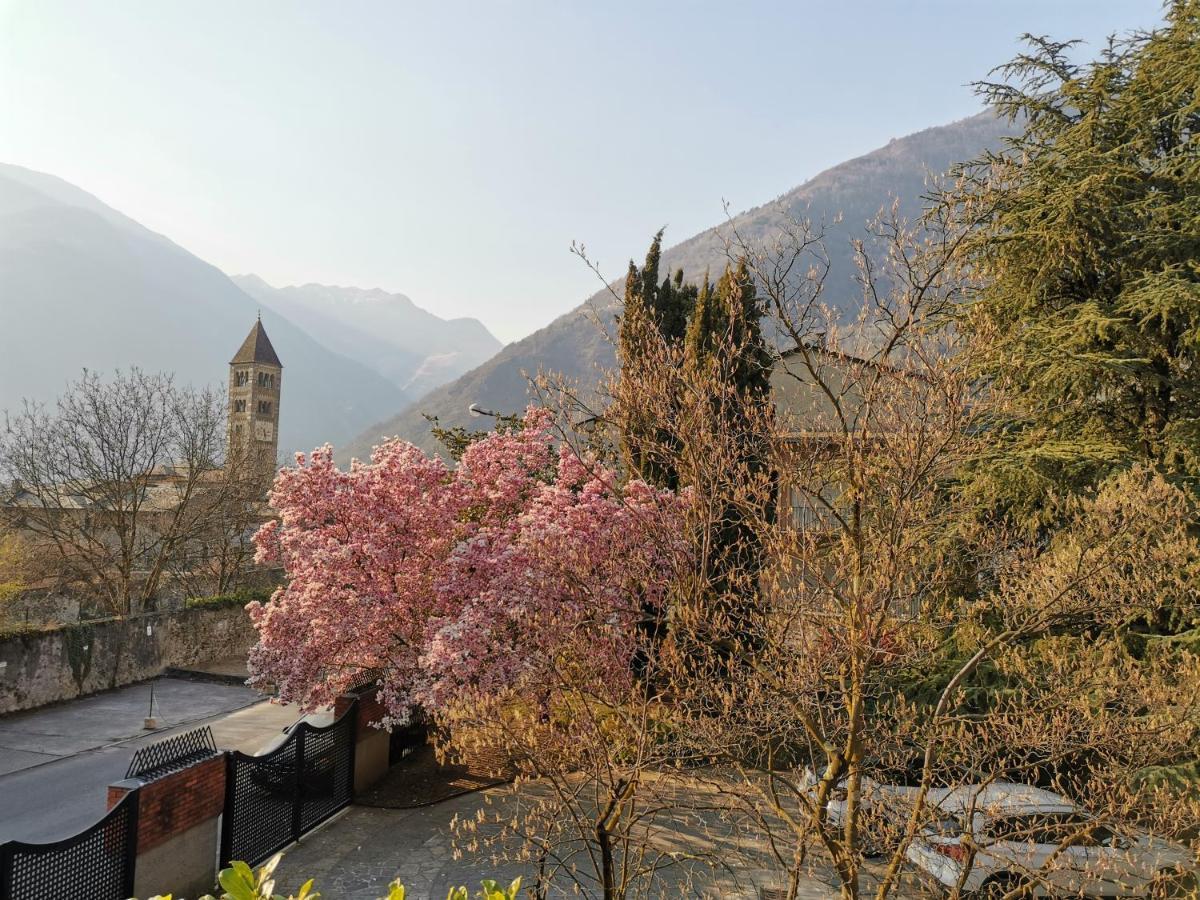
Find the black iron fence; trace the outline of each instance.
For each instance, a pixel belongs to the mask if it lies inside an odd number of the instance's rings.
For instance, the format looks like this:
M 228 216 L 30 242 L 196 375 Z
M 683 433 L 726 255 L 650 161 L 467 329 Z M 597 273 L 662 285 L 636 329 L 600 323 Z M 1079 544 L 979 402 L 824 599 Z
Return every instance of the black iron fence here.
M 254 865 L 276 853 L 349 804 L 353 798 L 355 751 L 358 704 L 356 700 L 336 722 L 323 728 L 304 721 L 292 728 L 282 745 L 265 754 L 253 757 L 234 750 L 227 755 L 226 799 L 222 831 L 221 865 L 237 859 Z
M 133 895 L 138 823 L 138 792 L 131 791 L 94 825 L 80 833 L 59 841 L 41 844 L 10 841 L 0 845 L 0 900 L 43 900 L 48 897 L 69 897 L 75 900 L 125 900 Z
M 221 830 L 221 865 L 236 859 L 257 865 L 350 804 L 353 798 L 358 708 L 356 699 L 338 720 L 324 728 L 304 721 L 291 728 L 280 746 L 258 757 L 235 751 L 226 753 L 226 791 Z M 50 896 L 84 900 L 123 900 L 133 895 L 137 854 L 139 790 L 129 791 L 98 823 L 71 837 L 45 844 L 9 841 L 0 845 L 0 900 L 42 900 Z M 126 776 L 150 782 L 220 754 L 207 727 L 166 739 L 136 752 Z
M 139 749 L 134 755 L 126 772 L 126 778 L 140 778 L 144 780 L 152 780 L 182 769 L 219 754 L 210 728 L 206 726 L 174 736 Z

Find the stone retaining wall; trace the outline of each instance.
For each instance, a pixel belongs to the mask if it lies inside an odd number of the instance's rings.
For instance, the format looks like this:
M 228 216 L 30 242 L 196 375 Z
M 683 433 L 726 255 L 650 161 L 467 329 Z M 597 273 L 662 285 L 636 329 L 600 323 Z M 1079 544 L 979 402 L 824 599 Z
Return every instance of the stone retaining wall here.
M 186 609 L 15 634 L 0 638 L 0 714 L 70 699 L 157 676 L 167 667 L 185 667 L 245 652 L 253 645 L 256 636 L 243 607 Z

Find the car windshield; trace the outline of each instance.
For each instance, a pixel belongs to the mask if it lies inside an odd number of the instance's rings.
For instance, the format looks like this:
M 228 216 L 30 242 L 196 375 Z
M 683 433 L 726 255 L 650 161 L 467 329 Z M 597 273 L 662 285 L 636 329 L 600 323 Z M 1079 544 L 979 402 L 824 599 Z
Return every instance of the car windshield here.
M 1069 812 L 1046 812 L 999 817 L 990 821 L 986 827 L 983 836 L 998 841 L 1022 842 L 1038 844 L 1057 845 L 1066 843 L 1088 846 L 1106 845 L 1113 841 L 1114 835 L 1110 829 L 1078 813 Z
M 960 837 L 963 831 L 962 820 L 957 816 L 939 811 L 936 811 L 933 819 L 925 825 L 925 833 L 940 837 Z

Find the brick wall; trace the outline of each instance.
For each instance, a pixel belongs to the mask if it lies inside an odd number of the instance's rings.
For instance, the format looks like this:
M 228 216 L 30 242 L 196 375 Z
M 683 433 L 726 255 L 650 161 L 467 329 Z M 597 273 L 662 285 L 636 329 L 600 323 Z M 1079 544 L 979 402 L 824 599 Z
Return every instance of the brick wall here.
M 139 798 L 138 853 L 142 854 L 201 823 L 220 814 L 224 805 L 226 770 L 225 755 L 221 754 L 146 784 L 141 788 Z M 108 787 L 108 805 L 110 809 L 133 787 L 122 783 Z
M 377 697 L 377 689 L 372 689 L 357 696 L 359 703 L 357 721 L 359 740 L 363 740 L 369 733 L 366 729 L 377 730 L 372 727 L 382 720 L 387 714 L 387 710 Z M 335 718 L 340 717 L 349 707 L 355 699 L 355 695 L 342 695 L 337 698 L 334 705 L 334 712 Z
M 108 803 L 110 808 L 131 791 L 138 791 L 138 830 L 134 884 L 136 896 L 149 897 L 170 893 L 176 896 L 198 896 L 208 893 L 216 883 L 216 866 L 219 843 L 219 816 L 223 812 L 226 776 L 226 755 L 222 753 L 147 783 L 133 778 L 108 787 Z

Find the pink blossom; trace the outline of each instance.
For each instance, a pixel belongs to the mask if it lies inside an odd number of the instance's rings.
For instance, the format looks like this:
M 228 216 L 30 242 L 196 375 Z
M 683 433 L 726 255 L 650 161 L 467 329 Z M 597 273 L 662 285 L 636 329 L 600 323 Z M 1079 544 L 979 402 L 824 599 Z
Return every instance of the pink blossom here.
M 433 710 L 459 696 L 554 683 L 554 670 L 566 664 L 594 679 L 597 692 L 627 687 L 643 610 L 662 606 L 672 570 L 686 554 L 682 522 L 685 499 L 638 482 L 620 484 L 615 472 L 554 444 L 550 412 L 530 406 L 519 434 L 492 434 L 469 447 L 455 470 L 398 439 L 375 448 L 370 464 L 355 463 L 346 473 L 333 466 L 331 448 L 323 447 L 279 474 L 270 498 L 280 517 L 255 536 L 260 558 L 282 561 L 288 581 L 266 604 L 251 604 L 251 617 L 261 636 L 250 661 L 258 683 L 275 682 L 283 699 L 311 707 L 327 703 L 368 669 L 382 672 L 384 700 L 399 719 L 417 702 Z

